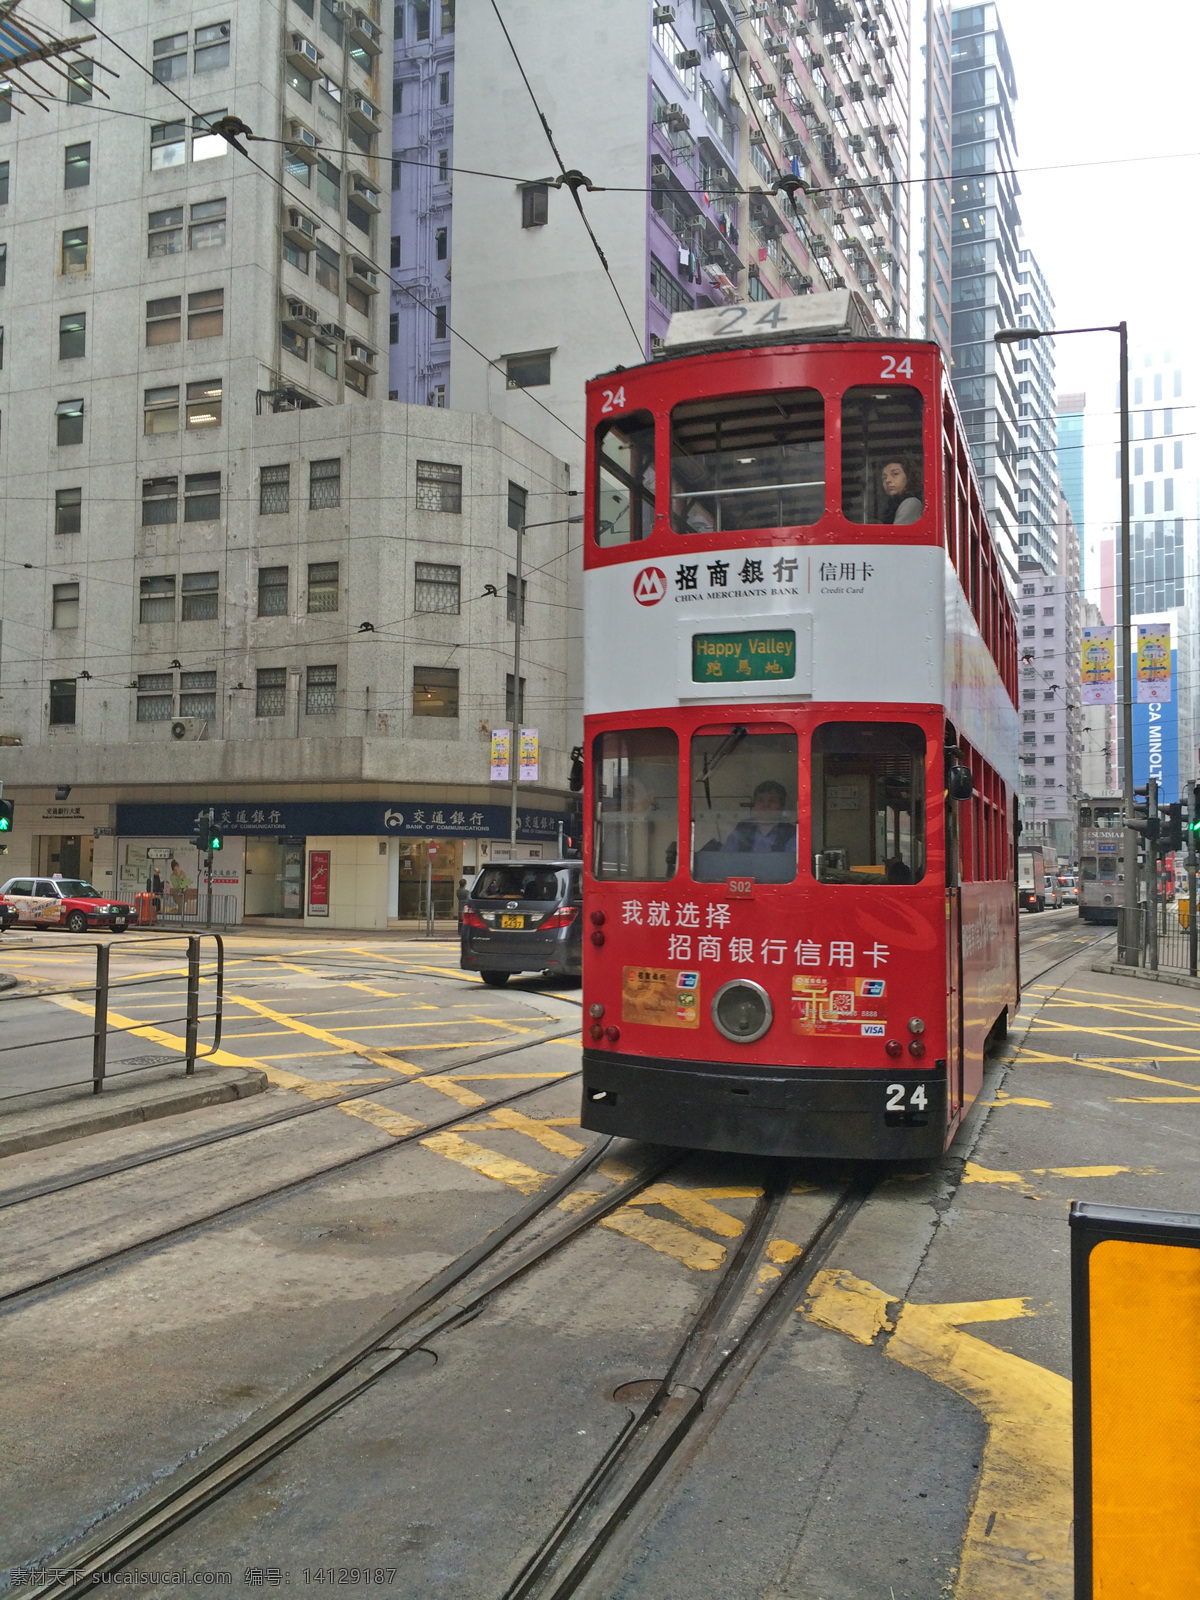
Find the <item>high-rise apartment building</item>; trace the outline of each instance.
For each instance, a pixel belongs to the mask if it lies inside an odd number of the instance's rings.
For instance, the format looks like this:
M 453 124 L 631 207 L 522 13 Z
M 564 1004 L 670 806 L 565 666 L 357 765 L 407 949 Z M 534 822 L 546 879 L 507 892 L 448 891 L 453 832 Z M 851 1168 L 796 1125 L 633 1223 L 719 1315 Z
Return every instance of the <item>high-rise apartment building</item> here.
M 1026 833 L 1054 845 L 1062 858 L 1072 860 L 1076 853 L 1077 810 L 1081 781 L 1083 713 L 1079 684 L 1082 608 L 1078 571 L 1079 547 L 1068 504 L 1060 496 L 1055 507 L 1063 558 L 1057 571 L 1050 571 L 1027 554 L 1022 560 L 1017 601 L 1020 692 L 1020 789 L 1022 817 Z
M 1086 393 L 1058 394 L 1056 405 L 1057 420 L 1056 456 L 1062 490 L 1070 508 L 1082 551 L 1087 549 L 1087 527 L 1085 517 L 1085 483 L 1086 479 L 1085 428 Z M 1086 583 L 1085 562 L 1081 560 L 1081 583 Z
M 321 917 L 327 923 L 374 927 L 416 911 L 415 885 L 431 842 L 448 902 L 464 862 L 508 841 L 506 795 L 489 787 L 487 728 L 518 717 L 543 734 L 542 780 L 522 802 L 522 838 L 554 841 L 567 796 L 566 466 L 499 420 L 388 403 L 385 374 L 392 24 L 374 1 L 270 0 L 228 8 L 152 0 L 95 0 L 83 25 L 57 0 L 25 0 L 29 12 L 57 30 L 95 31 L 94 66 L 45 112 L 0 98 L 0 324 L 7 330 L 0 372 L 0 463 L 7 485 L 0 525 L 0 775 L 17 810 L 4 873 L 83 873 L 124 896 L 145 885 L 149 848 L 172 848 L 195 885 L 192 819 L 211 803 L 225 838 L 218 879 L 238 913 Z M 511 679 L 514 528 L 526 519 L 555 527 L 532 535 L 521 684 Z M 316 844 L 329 874 L 324 902 L 310 907 L 304 870 Z M 244 154 L 213 128 L 228 114 L 256 132 Z
M 913 236 L 921 240 L 920 257 L 914 273 L 913 312 L 920 315 L 920 326 L 913 330 L 940 344 L 948 360 L 951 354 L 951 253 L 954 242 L 952 223 L 952 103 L 951 8 L 948 0 L 924 0 L 922 59 L 923 97 L 920 140 L 914 142 L 914 163 L 919 156 L 920 166 L 913 196 Z M 914 85 L 914 105 L 919 99 Z
M 1047 568 L 1058 570 L 1069 561 L 1078 573 L 1078 549 L 1061 563 L 1057 549 L 1060 485 L 1058 476 L 1054 340 L 1050 338 L 1020 341 L 1014 366 L 1018 389 L 1018 498 L 1019 548 Z M 1031 250 L 1022 247 L 1020 254 L 1018 325 L 1041 329 L 1053 327 L 1054 304 L 1043 274 Z M 1072 522 L 1072 538 L 1079 539 Z
M 1017 89 L 1012 64 L 995 3 L 955 7 L 952 12 L 952 285 L 952 349 L 954 384 L 983 488 L 989 520 L 1011 584 L 1016 586 L 1021 548 L 1019 506 L 1019 404 L 1017 362 L 1029 358 L 1012 347 L 993 344 L 994 332 L 1017 325 L 1021 305 L 1018 187 L 1013 171 L 1017 151 L 1013 112 Z
M 394 292 L 391 389 L 403 400 L 492 412 L 577 463 L 585 381 L 601 370 L 646 359 L 676 310 L 852 285 L 862 293 L 881 329 L 905 330 L 908 304 L 908 65 L 907 8 L 888 0 L 757 5 L 736 10 L 719 0 L 648 6 L 644 0 L 556 0 L 551 19 L 540 0 L 502 0 L 503 29 L 489 0 L 403 0 L 395 6 L 395 149 L 392 252 L 403 288 Z M 589 180 L 578 192 L 612 277 L 606 278 L 546 135 L 543 115 L 565 167 Z

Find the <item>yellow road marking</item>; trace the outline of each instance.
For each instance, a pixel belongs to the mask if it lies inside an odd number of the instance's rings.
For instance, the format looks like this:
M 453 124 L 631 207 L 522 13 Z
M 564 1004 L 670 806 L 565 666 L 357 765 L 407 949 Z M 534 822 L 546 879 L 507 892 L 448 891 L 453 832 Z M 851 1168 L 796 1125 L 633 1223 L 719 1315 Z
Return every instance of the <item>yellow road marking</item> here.
M 1161 1051 L 1181 1053 L 1192 1059 L 1196 1058 L 1194 1047 L 1189 1051 L 1168 1041 L 1149 1039 L 1134 1035 L 1127 1029 L 1106 1029 L 1065 1022 L 1060 1023 L 1047 1018 L 1041 1018 L 1037 1025 L 1039 1029 L 1075 1034 L 1088 1034 L 1115 1040 L 1122 1043 L 1140 1044 Z
M 1092 1070 L 1106 1072 L 1164 1086 L 1183 1088 L 1200 1093 L 1200 1085 L 1167 1079 L 1158 1074 L 1145 1073 L 1099 1061 L 1079 1061 L 1074 1058 L 1028 1051 L 1023 1049 L 1020 1058 L 1022 1064 L 1062 1064 L 1082 1066 Z
M 973 1162 L 966 1162 L 962 1178 L 962 1183 L 1020 1183 L 1024 1181 L 1020 1173 L 987 1169 Z
M 648 1216 L 627 1204 L 608 1216 L 600 1219 L 599 1226 L 615 1231 L 646 1245 L 658 1252 L 674 1257 L 690 1268 L 703 1271 L 714 1270 L 722 1264 L 726 1255 L 726 1247 L 705 1239 L 678 1225 L 658 1218 Z
M 674 1212 L 688 1222 L 727 1237 L 739 1237 L 743 1231 L 745 1224 L 703 1199 L 695 1190 L 684 1189 L 668 1183 L 654 1183 L 627 1202 L 629 1206 L 659 1205 Z
M 997 1091 L 996 1099 L 984 1104 L 992 1107 L 1023 1106 L 1049 1109 L 1053 1109 L 1053 1102 L 1032 1098 L 1010 1096 L 1001 1091 Z
M 887 1356 L 967 1398 L 989 1423 L 978 1487 L 962 1550 L 955 1600 L 1062 1600 L 1072 1592 L 1072 1436 L 1071 1385 L 1067 1379 L 959 1330 L 962 1323 L 1006 1320 L 1032 1315 L 1023 1298 L 945 1305 L 902 1304 L 885 1347 Z M 806 1317 L 869 1344 L 888 1328 L 889 1296 L 874 1286 L 837 1269 L 817 1274 Z
M 765 1253 L 769 1261 L 777 1263 L 785 1263 L 799 1257 L 802 1253 L 801 1247 L 792 1241 L 780 1238 L 771 1240 L 768 1245 Z
M 421 1086 L 427 1086 L 457 1101 L 460 1105 L 472 1109 L 485 1104 L 486 1098 L 461 1085 L 457 1080 L 441 1075 L 428 1074 L 419 1079 Z
M 1111 999 L 1121 1001 L 1128 1005 L 1138 1004 L 1153 1008 L 1181 1010 L 1200 1015 L 1200 1007 L 1186 1005 L 1181 1001 L 1170 999 L 1153 1000 L 1149 998 L 1144 999 L 1107 992 L 1065 988 L 1050 990 L 1052 994 L 1070 995 L 1074 994 L 1103 999 Z
M 200 1058 L 213 1065 L 244 1067 L 261 1071 L 272 1084 L 295 1091 L 310 1099 L 325 1099 L 336 1095 L 342 1086 L 309 1079 L 273 1066 L 259 1059 L 238 1056 L 223 1049 Z M 109 1026 L 122 1030 L 129 1036 L 142 1038 L 179 1052 L 181 1056 L 186 1054 L 186 1040 L 152 1025 L 138 1025 L 131 1019 L 110 1010 L 108 1016 Z M 52 1003 L 87 1017 L 94 1017 L 94 1008 L 67 996 L 50 996 Z
M 577 1190 L 566 1195 L 558 1203 L 558 1208 L 568 1212 L 586 1209 L 595 1202 L 603 1198 L 603 1193 L 599 1191 L 585 1190 Z
M 393 1071 L 413 1073 L 418 1070 L 415 1065 L 392 1056 L 385 1056 L 366 1045 L 293 1018 L 251 998 L 237 995 L 226 995 L 226 1004 L 239 1004 L 272 1021 L 279 1023 L 289 1030 L 334 1046 L 348 1053 L 358 1054 L 375 1065 Z
M 1045 1169 L 1030 1169 L 1031 1175 L 1044 1176 L 1050 1175 L 1075 1179 L 1113 1176 L 1125 1173 L 1137 1175 L 1160 1175 L 1162 1170 L 1155 1167 L 1131 1167 L 1116 1165 L 1095 1165 L 1091 1166 L 1068 1166 Z M 1028 1179 L 1021 1173 L 990 1170 L 971 1162 L 966 1162 L 961 1182 L 991 1184 L 1024 1183 Z
M 440 1133 L 421 1140 L 422 1146 L 483 1175 L 529 1194 L 535 1192 L 550 1175 L 511 1158 L 498 1155 L 453 1133 Z
M 1114 1097 L 1113 1103 L 1173 1104 L 1200 1104 L 1200 1096 L 1193 1095 L 1191 1096 L 1167 1097 Z
M 567 1157 L 575 1157 L 583 1153 L 585 1145 L 547 1126 L 538 1120 L 514 1109 L 503 1107 L 495 1109 L 492 1116 L 497 1125 L 524 1134 L 551 1151 Z
M 488 1081 L 495 1080 L 547 1078 L 555 1080 L 574 1076 L 574 1073 L 558 1070 L 548 1070 L 544 1072 L 528 1072 L 464 1073 L 456 1074 L 457 1081 Z M 427 1077 L 424 1081 L 429 1081 Z
M 368 1100 L 359 1099 L 339 1103 L 337 1108 L 349 1115 L 360 1119 L 396 1137 L 403 1137 L 419 1131 L 424 1124 L 390 1108 Z

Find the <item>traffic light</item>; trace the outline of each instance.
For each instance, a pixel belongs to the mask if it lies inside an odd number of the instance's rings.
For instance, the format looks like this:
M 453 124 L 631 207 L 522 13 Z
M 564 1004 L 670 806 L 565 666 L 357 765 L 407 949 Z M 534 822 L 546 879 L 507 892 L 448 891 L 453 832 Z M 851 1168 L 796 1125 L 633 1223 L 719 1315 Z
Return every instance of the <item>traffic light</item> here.
M 1154 843 L 1158 840 L 1161 828 L 1160 820 L 1157 816 L 1150 818 L 1149 813 L 1148 789 L 1144 786 L 1134 790 L 1133 814 L 1128 825 L 1142 835 L 1147 842 Z
M 222 835 L 215 825 L 210 825 L 206 833 L 206 848 L 213 852 L 219 851 L 222 847 Z
M 1173 802 L 1161 809 L 1165 823 L 1160 844 L 1160 852 L 1172 852 L 1183 848 L 1183 807 L 1181 802 Z
M 222 837 L 221 833 L 213 821 L 197 818 L 197 832 L 191 842 L 196 849 L 203 854 L 219 851 L 222 847 Z
M 0 798 L 0 833 L 6 833 L 11 832 L 13 824 L 14 806 L 14 801 Z
M 1191 784 L 1189 791 L 1190 811 L 1188 830 L 1192 836 L 1193 844 L 1200 843 L 1200 784 Z

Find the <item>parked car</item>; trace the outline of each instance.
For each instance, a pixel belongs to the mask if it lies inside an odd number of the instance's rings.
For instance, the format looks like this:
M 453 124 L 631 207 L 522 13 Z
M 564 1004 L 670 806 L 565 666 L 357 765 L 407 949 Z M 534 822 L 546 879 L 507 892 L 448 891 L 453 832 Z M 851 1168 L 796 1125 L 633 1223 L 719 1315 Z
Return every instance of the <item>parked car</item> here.
M 17 913 L 16 908 L 7 902 L 2 894 L 0 894 L 0 933 L 4 932 L 17 921 Z
M 471 886 L 460 917 L 461 968 L 479 972 L 486 985 L 503 986 L 513 973 L 532 971 L 555 977 L 582 975 L 582 870 L 580 862 L 531 860 L 496 863 L 481 870 Z
M 39 927 L 63 927 L 73 932 L 84 932 L 91 928 L 110 928 L 115 932 L 124 932 L 134 917 L 130 907 L 101 894 L 85 880 L 40 877 L 36 878 L 13 878 L 0 886 L 0 894 L 16 910 L 18 923 Z

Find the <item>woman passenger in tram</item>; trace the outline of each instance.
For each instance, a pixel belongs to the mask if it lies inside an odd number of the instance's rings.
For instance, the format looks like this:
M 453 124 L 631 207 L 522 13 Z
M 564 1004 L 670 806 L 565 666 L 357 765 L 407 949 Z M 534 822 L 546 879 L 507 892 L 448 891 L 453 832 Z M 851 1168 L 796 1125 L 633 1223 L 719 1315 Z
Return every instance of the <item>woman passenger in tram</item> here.
M 881 483 L 886 499 L 879 518 L 880 523 L 892 525 L 907 525 L 917 522 L 923 514 L 923 507 L 920 464 L 911 457 L 898 455 L 888 459 L 882 468 Z

